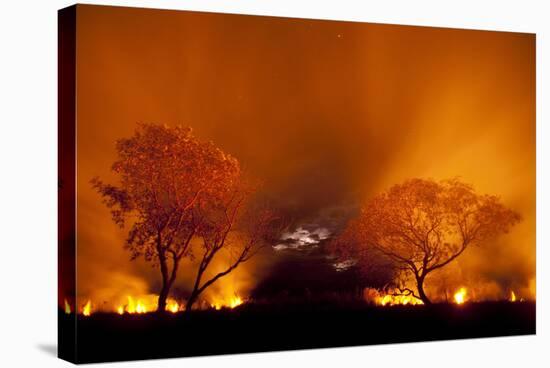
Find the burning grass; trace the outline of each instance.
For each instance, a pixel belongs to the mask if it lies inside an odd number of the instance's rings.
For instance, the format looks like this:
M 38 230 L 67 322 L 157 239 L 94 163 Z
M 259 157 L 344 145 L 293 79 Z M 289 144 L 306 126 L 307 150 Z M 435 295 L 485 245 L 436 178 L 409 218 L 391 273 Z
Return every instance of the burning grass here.
M 383 307 L 387 306 L 406 305 L 417 306 L 425 304 L 421 300 L 408 293 L 403 293 L 397 289 L 390 291 L 382 291 L 371 288 L 365 288 L 363 294 L 364 300 L 368 303 Z M 499 298 L 493 299 L 480 296 L 476 298 L 472 290 L 463 286 L 457 289 L 452 295 L 452 299 L 447 301 L 447 299 L 442 297 L 438 298 L 436 303 L 450 303 L 458 305 L 462 305 L 469 302 L 498 301 L 516 302 L 517 301 L 524 302 L 525 298 L 518 298 L 514 290 L 510 290 L 509 296 L 503 295 Z
M 231 297 L 228 299 L 221 298 L 217 298 L 210 304 L 213 309 L 219 310 L 223 308 L 226 308 L 233 309 L 243 304 L 244 302 L 242 298 L 236 294 L 235 295 Z
M 463 304 L 466 300 L 467 296 L 467 292 L 466 288 L 462 287 L 454 294 L 453 298 L 455 303 L 459 305 Z
M 88 317 L 94 313 L 98 312 L 107 313 L 115 313 L 121 316 L 127 314 L 145 314 L 157 311 L 158 299 L 158 295 L 152 294 L 147 295 L 135 296 L 128 295 L 125 300 L 114 303 L 114 307 L 108 308 L 100 308 L 89 299 L 79 308 L 78 313 L 86 317 Z M 226 296 L 219 295 L 210 297 L 209 299 L 197 304 L 196 308 L 201 310 L 208 309 L 218 310 L 227 309 L 234 309 L 244 304 L 247 301 L 237 293 L 233 293 L 232 295 Z M 175 314 L 185 311 L 185 300 L 178 300 L 171 298 L 167 298 L 166 311 L 170 313 Z M 72 309 L 68 301 L 64 299 L 64 310 L 65 314 L 72 314 Z
M 142 314 L 150 312 L 156 311 L 158 303 L 158 296 L 153 294 L 137 297 L 127 296 L 127 300 L 124 304 L 120 304 L 116 307 L 116 311 L 119 315 L 128 314 Z M 183 311 L 184 307 L 183 303 L 177 301 L 173 299 L 169 298 L 166 305 L 166 311 L 173 313 L 177 313 Z
M 86 302 L 76 309 L 78 314 L 88 317 L 94 313 L 115 313 L 119 315 L 138 315 L 156 312 L 158 303 L 158 295 L 154 294 L 135 296 L 128 295 L 124 299 L 110 303 L 95 303 L 90 299 L 86 299 Z M 381 307 L 404 306 L 423 306 L 424 302 L 410 293 L 402 293 L 398 289 L 383 291 L 372 288 L 364 288 L 362 299 L 356 300 L 352 303 L 360 302 Z M 247 304 L 265 304 L 267 302 L 245 298 L 234 291 L 229 293 L 210 295 L 195 305 L 192 309 L 219 311 L 225 309 L 231 310 Z M 474 290 L 462 285 L 452 293 L 452 298 L 448 299 L 437 298 L 436 304 L 450 304 L 463 305 L 469 303 L 478 303 L 486 301 L 497 301 L 513 303 L 527 301 L 511 289 L 507 295 L 502 294 L 500 298 L 486 299 Z M 166 311 L 172 314 L 176 314 L 185 311 L 185 300 L 177 300 L 173 298 L 167 298 Z M 65 314 L 71 314 L 74 310 L 65 298 L 63 308 Z M 272 300 L 266 304 L 274 303 L 276 304 L 285 304 L 284 300 Z M 342 300 L 342 296 L 332 297 Z M 328 305 L 331 299 L 329 296 Z

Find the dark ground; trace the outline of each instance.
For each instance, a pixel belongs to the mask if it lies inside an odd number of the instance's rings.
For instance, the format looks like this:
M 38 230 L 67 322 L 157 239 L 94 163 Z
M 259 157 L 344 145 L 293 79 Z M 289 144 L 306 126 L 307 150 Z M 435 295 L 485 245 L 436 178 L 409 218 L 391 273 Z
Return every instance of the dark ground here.
M 196 311 L 189 315 L 179 314 L 160 317 L 153 314 L 141 315 L 94 314 L 90 317 L 77 317 L 77 336 L 76 361 L 82 363 L 223 354 L 335 347 L 420 341 L 534 334 L 536 304 L 529 302 L 516 303 L 498 302 L 470 303 L 459 306 L 453 305 L 374 307 L 355 302 L 347 303 L 272 305 L 248 304 L 233 310 L 209 311 Z M 60 354 L 70 358 L 72 350 L 69 333 L 75 328 L 75 315 L 64 315 L 60 310 L 59 317 L 60 326 L 63 330 L 59 347 Z

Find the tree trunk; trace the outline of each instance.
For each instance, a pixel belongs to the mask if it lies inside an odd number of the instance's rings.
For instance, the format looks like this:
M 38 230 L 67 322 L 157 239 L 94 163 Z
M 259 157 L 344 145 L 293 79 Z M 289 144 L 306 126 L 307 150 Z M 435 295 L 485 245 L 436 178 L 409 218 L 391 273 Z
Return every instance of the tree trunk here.
M 430 300 L 425 293 L 424 288 L 424 283 L 425 275 L 423 276 L 417 277 L 417 287 L 419 295 L 419 296 L 424 304 L 425 305 L 430 305 L 432 304 Z
M 196 302 L 199 294 L 194 291 L 189 298 L 186 304 L 185 308 L 185 312 L 188 313 L 191 311 L 192 307 L 192 305 Z
M 162 279 L 162 285 L 158 300 L 157 313 L 162 314 L 166 312 L 166 303 L 170 288 L 171 285 L 168 274 L 168 266 L 167 262 L 166 255 L 159 247 L 159 252 L 158 256 Z
M 156 312 L 160 314 L 165 312 L 166 306 L 166 300 L 168 295 L 169 289 L 168 282 L 169 284 L 168 275 L 168 268 L 166 256 L 165 252 L 162 247 L 162 235 L 160 229 L 157 234 L 156 243 L 157 253 L 162 279 L 162 285 L 158 300 L 157 308 Z
M 163 281 L 163 285 L 159 294 L 158 301 L 157 313 L 162 314 L 166 313 L 166 303 L 169 291 L 169 289 L 168 284 L 167 286 L 164 279 Z
M 159 294 L 158 302 L 157 313 L 161 314 L 166 313 L 166 306 L 167 298 L 169 294 L 171 288 L 176 278 L 179 262 L 179 258 L 173 258 L 173 265 L 170 277 L 168 277 L 168 267 L 167 262 L 165 256 L 158 258 L 163 260 L 159 262 L 161 262 L 162 279 L 162 286 L 161 290 Z

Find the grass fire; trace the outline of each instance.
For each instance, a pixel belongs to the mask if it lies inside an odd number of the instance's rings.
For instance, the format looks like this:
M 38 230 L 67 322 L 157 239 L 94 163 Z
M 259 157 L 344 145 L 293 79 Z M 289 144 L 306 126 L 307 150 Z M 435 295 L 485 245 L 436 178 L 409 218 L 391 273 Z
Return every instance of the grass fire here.
M 132 260 L 141 259 L 152 265 L 160 279 L 157 293 L 126 294 L 111 287 L 105 294 L 118 294 L 118 301 L 101 296 L 87 295 L 78 311 L 84 318 L 99 313 L 114 313 L 120 316 L 154 314 L 189 314 L 194 311 L 234 309 L 246 303 L 253 305 L 279 299 L 284 302 L 289 296 L 277 297 L 272 289 L 269 296 L 253 297 L 262 292 L 263 283 L 255 279 L 256 289 L 245 286 L 250 297 L 245 299 L 231 284 L 240 278 L 251 280 L 261 257 L 267 257 L 272 264 L 276 255 L 290 260 L 308 254 L 312 262 L 334 265 L 334 272 L 357 288 L 362 286 L 363 303 L 380 307 L 402 306 L 421 308 L 437 303 L 463 304 L 499 300 L 514 302 L 518 299 L 513 291 L 503 298 L 498 289 L 469 288 L 459 285 L 453 292 L 450 284 L 469 280 L 463 279 L 449 280 L 444 271 L 460 268 L 460 260 L 477 248 L 506 235 L 523 218 L 496 197 L 477 193 L 474 187 L 456 178 L 438 181 L 427 179 L 410 179 L 394 185 L 362 204 L 355 217 L 349 218 L 339 231 L 316 223 L 295 225 L 266 202 L 259 204 L 253 198 L 261 189 L 241 168 L 237 160 L 209 143 L 200 140 L 187 128 L 140 124 L 134 136 L 117 142 L 118 157 L 112 168 L 120 176 L 119 187 L 108 184 L 96 177 L 90 182 L 111 212 L 113 221 L 128 232 L 124 246 L 130 253 Z M 374 279 L 384 281 L 384 288 L 368 286 Z M 186 283 L 176 285 L 180 275 L 185 275 Z M 65 314 L 71 314 L 70 304 L 65 300 Z M 345 288 L 336 294 L 354 294 Z M 521 299 L 534 300 L 534 294 Z
M 315 21 L 245 17 L 196 13 L 151 15 L 121 10 L 99 11 L 92 7 L 79 14 L 79 39 L 88 41 L 78 47 L 78 92 L 77 169 L 73 202 L 67 200 L 62 207 L 76 212 L 76 229 L 60 229 L 60 244 L 76 244 L 77 275 L 61 275 L 58 303 L 60 321 L 78 332 L 78 354 L 82 361 L 209 354 L 508 335 L 534 333 L 536 304 L 535 43 L 533 35 Z M 128 32 L 122 25 L 139 24 L 143 32 Z M 76 163 L 68 161 L 61 166 L 74 169 Z
M 459 305 L 464 303 L 466 300 L 467 292 L 466 288 L 462 287 L 454 294 L 454 299 L 455 303 Z
M 93 312 L 108 313 L 115 313 L 122 316 L 126 314 L 138 314 L 154 313 L 158 312 L 158 297 L 160 296 L 153 294 L 138 296 L 127 296 L 125 301 L 119 304 L 103 302 L 102 304 L 106 306 L 102 309 L 94 309 L 92 301 L 88 300 L 82 307 L 79 313 L 88 318 Z M 236 293 L 225 297 L 220 295 L 213 296 L 203 303 L 198 304 L 194 309 L 212 309 L 217 310 L 226 309 L 233 309 L 247 302 Z M 186 301 L 168 298 L 165 307 L 165 311 L 174 314 L 186 311 L 185 310 Z M 66 304 L 65 313 L 70 315 L 71 311 L 69 304 L 65 301 Z M 111 311 L 106 305 L 116 305 Z

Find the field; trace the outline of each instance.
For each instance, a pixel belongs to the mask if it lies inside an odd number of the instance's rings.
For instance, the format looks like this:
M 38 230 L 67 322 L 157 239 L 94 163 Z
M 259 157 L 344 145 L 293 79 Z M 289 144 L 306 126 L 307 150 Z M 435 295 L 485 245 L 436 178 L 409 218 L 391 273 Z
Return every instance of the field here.
M 88 317 L 78 316 L 75 323 L 75 315 L 66 315 L 60 311 L 59 321 L 67 335 L 60 336 L 60 344 L 70 344 L 72 326 L 76 326 L 77 336 L 76 360 L 81 363 L 223 354 L 336 347 L 407 342 L 535 334 L 536 303 L 530 302 L 513 303 L 505 302 L 485 302 L 452 305 L 373 307 L 363 303 L 287 304 L 276 305 L 246 304 L 234 309 L 195 311 L 187 315 L 182 313 L 159 316 L 153 314 L 135 315 L 124 315 L 97 313 Z

